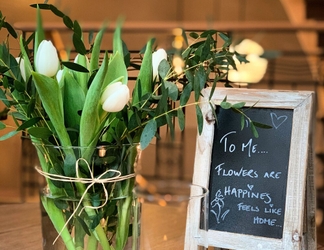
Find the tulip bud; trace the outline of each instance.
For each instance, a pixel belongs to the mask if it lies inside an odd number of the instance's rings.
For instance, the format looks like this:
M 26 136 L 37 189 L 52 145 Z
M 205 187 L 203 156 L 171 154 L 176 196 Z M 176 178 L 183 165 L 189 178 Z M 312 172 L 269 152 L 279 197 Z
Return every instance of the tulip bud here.
M 158 49 L 157 51 L 153 52 L 152 56 L 152 60 L 153 76 L 153 81 L 156 77 L 158 80 L 158 67 L 160 63 L 163 59 L 167 60 L 167 54 L 165 50 L 163 49 Z
M 57 72 L 59 68 L 59 60 L 56 48 L 53 45 L 51 41 L 49 41 L 43 40 L 39 45 L 36 56 L 35 61 L 35 67 L 37 72 L 41 74 L 45 75 L 49 77 L 53 77 Z
M 18 58 L 15 58 L 18 64 L 19 64 L 20 70 L 21 75 L 25 82 L 26 80 L 26 75 L 25 68 L 24 59 L 20 57 L 16 57 Z
M 128 86 L 124 84 L 121 83 L 123 82 L 114 82 L 116 83 L 109 84 L 105 89 L 101 97 L 102 108 L 107 112 L 117 112 L 123 109 L 125 105 L 126 105 L 130 98 L 130 92 Z

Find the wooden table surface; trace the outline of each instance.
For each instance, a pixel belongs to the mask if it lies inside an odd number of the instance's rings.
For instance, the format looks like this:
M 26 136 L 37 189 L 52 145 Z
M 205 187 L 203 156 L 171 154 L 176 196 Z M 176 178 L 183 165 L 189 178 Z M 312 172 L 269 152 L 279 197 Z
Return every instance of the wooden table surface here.
M 0 249 L 5 250 L 42 250 L 41 222 L 41 219 L 39 203 L 33 203 L 12 204 L 4 205 L 0 205 Z
M 0 250 L 42 250 L 41 222 L 39 203 L 35 202 L 36 203 L 6 204 L 0 205 Z M 318 246 L 317 250 L 324 250 L 324 246 Z

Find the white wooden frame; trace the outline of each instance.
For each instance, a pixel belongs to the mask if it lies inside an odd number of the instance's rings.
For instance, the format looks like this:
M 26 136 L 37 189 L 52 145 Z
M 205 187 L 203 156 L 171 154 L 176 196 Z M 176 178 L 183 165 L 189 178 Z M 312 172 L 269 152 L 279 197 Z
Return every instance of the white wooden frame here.
M 313 178 L 312 143 L 313 106 L 314 92 L 308 91 L 284 91 L 249 89 L 227 88 L 216 88 L 212 100 L 213 103 L 218 104 L 227 96 L 227 101 L 231 103 L 245 102 L 247 107 L 253 106 L 260 108 L 288 109 L 293 110 L 293 115 L 291 141 L 287 185 L 284 223 L 282 239 L 277 239 L 211 230 L 207 232 L 207 239 L 192 237 L 193 233 L 199 232 L 199 212 L 193 215 L 188 216 L 187 224 L 190 230 L 187 230 L 187 244 L 185 249 L 197 249 L 196 246 L 202 244 L 201 240 L 207 240 L 209 246 L 217 247 L 221 248 L 246 250 L 255 249 L 267 249 L 271 250 L 288 249 L 316 249 L 315 214 L 315 190 Z M 200 104 L 204 119 L 203 133 L 197 137 L 194 167 L 193 183 L 207 187 L 209 186 L 210 171 L 214 131 L 215 120 L 208 101 L 210 94 L 210 89 L 206 89 L 202 91 L 201 106 Z

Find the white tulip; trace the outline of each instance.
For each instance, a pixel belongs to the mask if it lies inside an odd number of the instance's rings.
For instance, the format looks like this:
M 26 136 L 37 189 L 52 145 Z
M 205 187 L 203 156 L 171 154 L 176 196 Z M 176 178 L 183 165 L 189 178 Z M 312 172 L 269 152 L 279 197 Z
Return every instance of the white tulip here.
M 163 49 L 158 49 L 157 51 L 153 52 L 152 56 L 152 60 L 153 76 L 153 81 L 156 77 L 158 80 L 158 68 L 160 63 L 163 59 L 167 60 L 167 54 L 165 50 Z
M 63 74 L 63 69 L 59 69 L 61 70 L 58 70 L 56 74 L 56 78 L 57 82 L 60 82 L 62 78 Z
M 40 44 L 38 48 L 35 60 L 35 67 L 37 72 L 46 76 L 51 77 L 55 76 L 59 68 L 59 60 L 56 48 L 53 45 L 51 41 L 49 41 L 43 40 Z
M 26 80 L 26 75 L 25 68 L 24 59 L 20 57 L 16 57 L 18 58 L 15 58 L 18 64 L 19 64 L 20 70 L 21 75 L 25 82 Z
M 117 112 L 123 109 L 124 107 L 128 102 L 130 98 L 130 92 L 128 86 L 124 84 L 121 83 L 123 82 L 114 82 L 116 83 L 109 84 L 105 89 L 101 97 L 102 108 L 107 112 Z

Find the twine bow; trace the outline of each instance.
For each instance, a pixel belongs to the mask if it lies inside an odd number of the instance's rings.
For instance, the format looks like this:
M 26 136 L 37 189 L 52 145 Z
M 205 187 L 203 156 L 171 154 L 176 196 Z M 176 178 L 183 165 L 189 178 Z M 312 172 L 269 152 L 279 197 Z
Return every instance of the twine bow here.
M 53 174 L 42 171 L 41 169 L 37 167 L 35 168 L 38 173 L 47 178 L 52 180 L 66 182 L 79 182 L 85 184 L 89 184 L 81 197 L 79 202 L 74 211 L 68 219 L 54 241 L 53 246 L 57 240 L 60 236 L 70 221 L 74 216 L 82 203 L 89 189 L 95 184 L 102 184 L 104 192 L 105 198 L 104 203 L 98 206 L 89 206 L 89 205 L 82 207 L 78 215 L 82 213 L 84 209 L 88 208 L 93 209 L 98 209 L 103 207 L 107 204 L 108 200 L 108 192 L 105 186 L 106 183 L 122 181 L 128 179 L 135 177 L 134 173 L 127 175 L 122 176 L 120 170 L 109 169 L 100 175 L 96 178 L 95 178 L 88 162 L 84 158 L 80 158 L 75 162 L 76 173 L 76 177 L 69 177 L 56 174 Z M 90 173 L 91 178 L 81 178 L 79 175 L 79 162 L 80 160 L 84 161 L 86 164 Z M 103 178 L 102 177 L 111 172 L 118 174 L 115 177 Z

